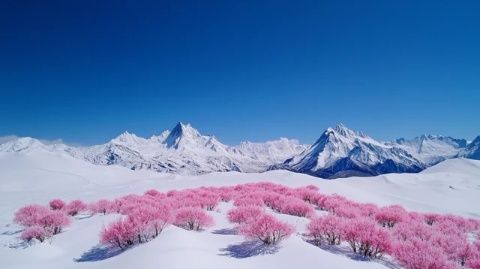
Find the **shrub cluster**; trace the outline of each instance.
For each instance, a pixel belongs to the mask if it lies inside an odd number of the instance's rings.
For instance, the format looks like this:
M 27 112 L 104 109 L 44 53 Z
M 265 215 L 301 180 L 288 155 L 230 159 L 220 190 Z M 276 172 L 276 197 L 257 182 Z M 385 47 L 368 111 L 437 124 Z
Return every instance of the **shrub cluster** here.
M 27 241 L 31 241 L 32 239 L 36 239 L 42 242 L 47 238 L 59 233 L 63 230 L 63 228 L 69 225 L 71 221 L 64 208 L 65 203 L 58 199 L 50 201 L 50 207 L 34 204 L 25 206 L 21 208 L 15 213 L 14 222 L 24 227 L 24 230 L 21 235 L 21 239 Z
M 147 242 L 158 236 L 170 224 L 189 230 L 199 231 L 214 224 L 208 212 L 216 209 L 220 202 L 231 202 L 235 207 L 229 211 L 227 215 L 230 222 L 235 223 L 239 232 L 247 238 L 259 240 L 265 244 L 275 244 L 294 233 L 294 227 L 278 219 L 267 211 L 310 219 L 306 235 L 317 245 L 327 244 L 332 245 L 346 244 L 350 246 L 353 252 L 372 258 L 379 258 L 386 254 L 391 256 L 407 269 L 468 268 L 480 268 L 480 221 L 451 215 L 410 212 L 397 205 L 379 207 L 374 204 L 354 202 L 340 195 L 326 195 L 319 192 L 317 187 L 313 186 L 294 188 L 272 183 L 260 182 L 223 187 L 203 187 L 192 189 L 174 190 L 164 193 L 151 189 L 141 195 L 131 194 L 112 200 L 102 199 L 88 205 L 79 200 L 66 203 L 58 199 L 51 200 L 48 206 L 30 205 L 23 207 L 16 212 L 14 222 L 25 227 L 21 238 L 27 241 L 34 239 L 41 241 L 62 231 L 70 222 L 71 217 L 83 212 L 94 214 L 118 214 L 122 216 L 108 225 L 101 231 L 100 238 L 101 243 L 123 249 L 133 245 Z M 323 211 L 321 216 L 317 215 L 318 211 Z

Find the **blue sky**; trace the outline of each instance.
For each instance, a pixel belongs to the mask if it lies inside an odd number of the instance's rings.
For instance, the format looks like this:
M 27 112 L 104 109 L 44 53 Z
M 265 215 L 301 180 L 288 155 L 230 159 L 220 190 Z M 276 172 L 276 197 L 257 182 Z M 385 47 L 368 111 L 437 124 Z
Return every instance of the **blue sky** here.
M 480 133 L 480 3 L 476 1 L 386 1 L 73 1 L 20 1 L 6 0 L 0 3 L 0 135 L 32 136 L 45 139 L 62 138 L 65 142 L 85 144 L 101 143 L 126 130 L 142 136 L 149 136 L 171 127 L 178 121 L 189 122 L 204 134 L 214 134 L 224 143 L 235 144 L 242 140 L 262 141 L 283 136 L 297 138 L 306 143 L 312 143 L 325 128 L 340 122 L 380 139 L 411 137 L 425 133 L 442 134 L 471 139 Z

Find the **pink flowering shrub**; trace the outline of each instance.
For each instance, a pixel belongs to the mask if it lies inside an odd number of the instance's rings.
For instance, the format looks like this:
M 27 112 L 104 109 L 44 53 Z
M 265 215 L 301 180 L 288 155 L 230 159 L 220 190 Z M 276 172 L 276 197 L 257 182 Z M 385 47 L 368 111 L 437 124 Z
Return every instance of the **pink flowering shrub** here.
M 62 210 L 65 206 L 65 202 L 63 200 L 59 199 L 54 199 L 49 202 L 50 209 L 55 210 Z
M 70 224 L 70 218 L 61 210 L 52 210 L 46 207 L 38 205 L 29 205 L 19 209 L 15 214 L 14 222 L 27 228 L 21 234 L 21 239 L 29 241 L 35 238 L 42 242 L 46 238 L 61 232 L 63 228 Z
M 282 206 L 281 204 L 279 207 L 279 212 L 295 216 L 304 217 L 309 217 L 313 215 L 314 211 L 313 207 L 304 201 L 297 198 L 292 197 L 288 197 L 288 198 L 281 199 Z
M 136 236 L 135 231 L 134 223 L 127 219 L 120 219 L 111 223 L 101 231 L 100 238 L 101 236 L 101 243 L 112 246 L 116 246 L 120 248 L 120 249 L 124 249 L 134 244 Z
M 96 202 L 89 205 L 89 211 L 94 214 L 97 213 L 104 214 L 104 215 L 108 213 L 115 212 L 116 210 L 116 208 L 115 203 L 105 199 L 101 199 Z
M 228 212 L 228 217 L 229 221 L 233 223 L 242 224 L 254 221 L 257 218 L 263 214 L 264 212 L 262 208 L 257 206 L 241 206 L 233 209 Z
M 180 190 L 173 190 L 163 193 L 153 189 L 147 191 L 143 194 L 131 194 L 112 200 L 101 199 L 86 206 L 82 201 L 76 200 L 66 204 L 60 199 L 51 200 L 46 206 L 38 205 L 28 205 L 15 212 L 14 222 L 24 227 L 20 238 L 26 241 L 36 240 L 42 241 L 61 232 L 71 221 L 70 217 L 86 211 L 103 214 L 116 213 L 124 216 L 105 227 L 100 234 L 100 243 L 124 249 L 132 245 L 147 242 L 159 236 L 168 225 L 173 224 L 188 230 L 201 230 L 213 224 L 213 220 L 207 211 L 216 210 L 219 204 L 223 202 L 233 203 L 235 207 L 227 212 L 229 221 L 236 224 L 239 232 L 247 238 L 259 240 L 266 244 L 275 244 L 294 233 L 293 227 L 264 212 L 268 210 L 293 216 L 312 218 L 307 227 L 307 235 L 317 245 L 325 243 L 330 245 L 349 244 L 354 252 L 368 257 L 377 258 L 388 253 L 406 269 L 419 269 L 480 268 L 480 220 L 463 218 L 458 216 L 429 213 L 408 212 L 399 205 L 379 207 L 374 204 L 357 203 L 337 194 L 327 195 L 319 193 L 317 187 L 312 185 L 297 188 L 266 182 L 259 182 L 219 187 L 204 187 Z M 322 210 L 325 216 L 315 217 L 316 210 Z
M 234 198 L 235 193 L 231 187 L 221 187 L 217 189 L 217 191 L 219 195 L 222 202 L 228 202 Z
M 283 205 L 284 197 L 283 195 L 273 192 L 265 192 L 263 196 L 264 204 L 269 207 L 273 210 L 279 212 L 280 212 Z
M 262 206 L 264 205 L 263 198 L 262 196 L 257 194 L 258 195 L 254 195 L 242 196 L 235 199 L 234 204 L 236 206 Z
M 415 221 L 410 221 L 408 222 L 402 222 L 397 224 L 392 230 L 392 236 L 396 239 L 400 241 L 405 241 L 413 239 L 418 239 L 424 241 L 428 241 L 435 235 L 435 231 L 429 226 L 423 222 Z
M 480 253 L 477 253 L 476 255 L 469 260 L 467 261 L 466 265 L 468 268 L 475 269 L 480 269 Z
M 377 226 L 376 222 L 367 218 L 359 218 L 357 219 L 345 219 L 344 225 L 342 225 L 342 234 L 344 238 L 350 245 L 353 251 L 353 252 L 361 254 L 368 257 L 377 258 L 381 257 L 383 253 L 388 252 L 391 248 L 391 243 L 389 232 Z
M 428 242 L 418 239 L 413 238 L 413 239 L 406 241 L 398 242 L 393 248 L 392 254 L 394 258 L 400 262 L 406 269 L 447 269 L 454 268 L 453 264 L 448 261 L 442 250 L 432 245 Z
M 407 213 L 403 208 L 403 207 L 397 205 L 393 205 L 391 206 L 383 207 L 376 213 L 375 217 L 377 221 L 385 227 L 389 227 L 390 228 L 394 227 L 395 224 L 401 221 L 406 218 L 407 214 Z
M 275 244 L 279 242 L 283 239 L 289 236 L 294 232 L 294 228 L 288 224 L 278 220 L 274 217 L 268 214 L 264 214 L 254 221 L 247 223 L 241 227 L 240 232 L 248 238 L 261 240 L 264 244 L 268 245 Z
M 441 216 L 439 214 L 431 213 L 428 213 L 424 214 L 424 217 L 425 221 L 428 225 L 432 225 L 439 220 Z
M 295 196 L 309 203 L 314 204 L 316 195 L 318 194 L 318 189 L 316 186 L 310 185 L 305 187 L 295 189 Z
M 45 241 L 45 239 L 49 236 L 45 230 L 45 229 L 39 226 L 33 226 L 26 228 L 22 233 L 20 237 L 23 240 L 29 242 L 34 239 L 36 239 L 40 241 L 41 242 Z
M 199 208 L 191 207 L 184 207 L 177 210 L 175 217 L 175 224 L 180 227 L 182 227 L 188 230 L 194 230 L 198 231 L 206 227 L 212 226 L 214 222 L 212 217 L 208 215 L 205 211 Z
M 166 195 L 162 193 L 157 190 L 153 189 L 152 189 L 145 191 L 145 195 L 150 196 L 156 198 L 162 198 L 166 197 Z
M 70 219 L 64 212 L 60 211 L 50 211 L 38 219 L 37 225 L 38 225 L 44 228 L 47 233 L 50 234 L 54 235 L 60 233 L 64 227 L 70 224 Z
M 144 206 L 133 211 L 128 215 L 128 220 L 134 225 L 139 243 L 145 242 L 159 235 L 167 225 L 173 222 L 173 215 L 172 210 L 169 206 L 165 205 L 154 206 Z
M 349 201 L 345 198 L 339 195 L 335 194 L 331 195 L 317 195 L 315 198 L 314 202 L 317 207 L 321 210 L 330 212 L 335 213 L 336 209 L 343 207 L 344 205 L 349 203 Z
M 87 205 L 83 202 L 80 200 L 73 200 L 65 206 L 67 212 L 70 216 L 74 216 L 86 210 L 87 209 Z
M 14 222 L 20 225 L 27 227 L 31 226 L 38 225 L 40 219 L 44 216 L 50 212 L 50 210 L 46 207 L 40 205 L 32 204 L 33 205 L 28 205 L 19 209 L 17 212 L 15 212 Z
M 332 215 L 328 215 L 328 216 L 316 218 L 309 223 L 307 227 L 308 235 L 313 238 L 315 245 L 321 245 L 322 241 L 326 241 L 329 245 L 336 245 L 340 244 L 343 230 L 341 229 L 344 224 L 344 220 L 342 218 Z
M 209 211 L 211 211 L 215 209 L 220 201 L 220 196 L 214 193 L 206 191 L 202 191 L 204 192 L 197 193 L 199 201 L 201 207 Z

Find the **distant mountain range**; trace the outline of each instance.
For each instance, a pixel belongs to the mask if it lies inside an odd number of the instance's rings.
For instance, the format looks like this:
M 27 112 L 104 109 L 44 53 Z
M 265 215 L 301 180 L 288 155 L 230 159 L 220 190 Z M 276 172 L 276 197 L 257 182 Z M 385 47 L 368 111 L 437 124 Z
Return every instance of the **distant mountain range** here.
M 200 174 L 227 171 L 250 172 L 260 172 L 276 169 L 284 169 L 325 178 L 333 178 L 353 176 L 365 176 L 389 173 L 411 173 L 420 171 L 446 159 L 461 157 L 476 159 L 480 159 L 480 136 L 469 143 L 464 139 L 458 139 L 445 136 L 424 135 L 410 140 L 401 138 L 394 141 L 380 142 L 360 132 L 354 131 L 341 124 L 333 128 L 327 128 L 313 145 L 303 145 L 298 140 L 283 138 L 263 143 L 244 142 L 235 146 L 224 145 L 213 136 L 202 135 L 189 124 L 178 123 L 173 129 L 164 131 L 160 135 L 144 138 L 126 132 L 104 144 L 86 147 L 74 147 L 59 143 L 46 143 L 30 137 L 14 138 L 0 145 L 0 152 L 24 154 L 37 150 L 65 153 L 74 157 L 99 165 L 119 165 L 134 170 L 147 169 L 159 172 L 186 174 Z

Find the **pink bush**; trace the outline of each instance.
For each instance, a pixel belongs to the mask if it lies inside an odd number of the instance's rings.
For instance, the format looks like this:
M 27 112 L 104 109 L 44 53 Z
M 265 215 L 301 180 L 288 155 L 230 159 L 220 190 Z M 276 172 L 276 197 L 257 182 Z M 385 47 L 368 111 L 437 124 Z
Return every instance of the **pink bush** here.
M 278 212 L 280 212 L 283 205 L 284 197 L 283 195 L 273 192 L 265 192 L 263 196 L 264 204 L 274 210 Z
M 28 205 L 18 210 L 15 214 L 14 221 L 19 224 L 28 228 L 24 230 L 21 236 L 22 239 L 29 241 L 34 238 L 36 238 L 42 242 L 46 237 L 60 233 L 64 227 L 70 223 L 70 219 L 68 217 L 63 211 L 59 210 L 51 210 L 45 207 L 38 205 Z M 34 226 L 36 228 L 29 229 Z M 41 229 L 42 231 L 38 230 Z
M 452 234 L 436 233 L 436 234 L 429 243 L 433 246 L 438 248 L 442 250 L 444 254 L 449 260 L 462 266 L 464 266 L 469 259 L 473 258 L 474 250 L 472 246 L 468 243 L 465 234 Z
M 40 205 L 32 204 L 21 208 L 15 213 L 14 222 L 23 226 L 29 227 L 30 226 L 38 225 L 40 218 L 41 218 L 50 212 L 50 210 L 46 207 Z
M 241 224 L 247 223 L 253 221 L 264 213 L 263 209 L 261 207 L 255 206 L 240 206 L 229 211 L 228 213 L 228 217 L 229 221 L 234 223 Z
M 308 217 L 313 215 L 314 214 L 314 210 L 311 205 L 308 204 L 302 200 L 292 197 L 287 197 L 280 200 L 282 204 L 279 207 L 279 212 L 295 216 L 304 217 Z
M 198 198 L 201 207 L 209 211 L 211 211 L 215 209 L 220 201 L 220 196 L 212 193 L 206 192 L 202 192 L 204 193 L 200 193 Z
M 164 198 L 166 195 L 162 193 L 157 190 L 153 189 L 152 189 L 145 191 L 145 195 L 157 198 Z
M 87 205 L 83 202 L 80 200 L 74 200 L 72 201 L 65 206 L 66 210 L 69 215 L 74 216 L 81 212 L 85 211 L 87 209 Z
M 51 208 L 53 210 L 62 210 L 65 206 L 65 202 L 63 200 L 59 199 L 54 199 L 49 202 L 50 209 Z
M 431 213 L 428 213 L 424 214 L 424 217 L 425 221 L 428 225 L 432 225 L 439 220 L 441 216 L 439 214 Z
M 435 231 L 429 226 L 423 222 L 415 221 L 411 221 L 407 222 L 403 222 L 399 223 L 394 227 L 392 231 L 392 235 L 398 240 L 402 241 L 406 241 L 412 239 L 418 239 L 424 241 L 428 241 L 435 235 Z
M 209 226 L 213 225 L 213 218 L 210 216 L 203 210 L 199 208 L 191 207 L 184 207 L 177 210 L 175 218 L 175 224 L 188 230 L 195 230 L 197 231 Z
M 64 212 L 55 210 L 56 211 L 51 211 L 45 214 L 38 219 L 37 225 L 42 226 L 45 230 L 47 233 L 55 235 L 56 234 L 60 233 L 64 227 L 70 224 L 70 220 L 69 218 Z
M 173 219 L 172 209 L 166 205 L 160 205 L 155 207 L 151 206 L 145 205 L 133 211 L 129 214 L 128 219 L 134 225 L 137 236 L 139 243 L 147 241 L 159 235 L 168 224 L 172 223 Z
M 49 236 L 46 231 L 42 227 L 38 226 L 31 226 L 24 230 L 21 235 L 21 239 L 28 242 L 34 239 L 36 239 L 42 242 Z
M 235 199 L 234 204 L 236 206 L 263 206 L 264 202 L 262 197 L 257 195 L 250 195 L 248 196 L 242 196 Z
M 331 195 L 326 195 L 328 196 L 321 195 L 317 195 L 315 198 L 314 202 L 321 210 L 328 211 L 334 213 L 337 208 L 341 208 L 342 207 L 349 202 L 347 199 L 339 195 L 335 194 Z
M 365 214 L 361 211 L 360 207 L 356 207 L 356 206 L 350 203 L 345 203 L 341 206 L 335 207 L 333 214 L 339 217 L 346 218 L 357 218 Z
M 104 215 L 108 213 L 114 212 L 116 211 L 115 207 L 115 203 L 105 199 L 101 199 L 94 203 L 89 206 L 89 211 L 90 209 L 91 213 L 99 213 L 104 214 Z
M 475 269 L 480 269 L 480 253 L 478 254 L 471 259 L 467 261 L 467 264 L 466 264 L 468 268 Z
M 344 221 L 342 218 L 332 215 L 328 215 L 328 216 L 316 218 L 309 223 L 307 227 L 308 235 L 314 239 L 314 243 L 321 246 L 321 242 L 325 240 L 328 244 L 333 245 L 337 245 L 341 243 L 342 228 Z
M 221 187 L 217 189 L 218 192 L 221 200 L 224 202 L 228 202 L 233 199 L 234 193 L 234 191 L 229 187 Z
M 392 252 L 394 257 L 407 269 L 447 269 L 454 268 L 453 264 L 447 260 L 442 250 L 433 246 L 428 242 L 414 238 L 408 241 L 398 242 L 394 247 Z
M 295 196 L 305 201 L 306 202 L 313 204 L 315 200 L 315 198 L 318 193 L 318 189 L 316 186 L 310 185 L 309 186 L 295 189 Z
M 377 226 L 376 222 L 368 218 L 359 218 L 357 219 L 345 219 L 344 225 L 342 225 L 342 234 L 345 239 L 350 245 L 353 251 L 368 257 L 377 258 L 381 257 L 386 252 L 390 250 L 391 246 L 389 233 L 385 230 Z
M 391 206 L 383 207 L 376 213 L 375 217 L 377 221 L 385 227 L 393 228 L 396 223 L 401 221 L 406 218 L 407 214 L 407 213 L 403 208 L 403 207 L 397 205 L 393 205 Z
M 127 219 L 120 219 L 110 224 L 101 231 L 101 243 L 106 245 L 115 246 L 119 247 L 120 249 L 124 249 L 134 244 L 136 236 L 134 223 L 133 223 Z
M 294 232 L 294 228 L 288 224 L 278 220 L 274 217 L 268 214 L 264 214 L 254 221 L 241 226 L 240 232 L 248 238 L 257 239 L 261 240 L 263 243 L 268 245 L 277 243 L 283 239 L 289 236 Z
M 465 241 L 461 241 L 456 243 L 457 248 L 454 255 L 453 260 L 457 262 L 459 265 L 463 267 L 467 265 L 473 263 L 471 262 L 475 260 L 475 258 L 480 257 L 479 254 L 473 245 L 469 244 L 465 239 Z
M 192 190 L 188 190 L 178 191 L 171 191 L 167 192 L 167 196 L 176 200 L 179 207 L 196 207 L 204 209 L 211 211 L 217 206 L 220 200 L 220 196 L 210 191 L 204 190 Z
M 377 205 L 370 203 L 365 203 L 361 204 L 358 204 L 358 209 L 361 216 L 368 217 L 372 217 L 377 213 L 379 209 Z

